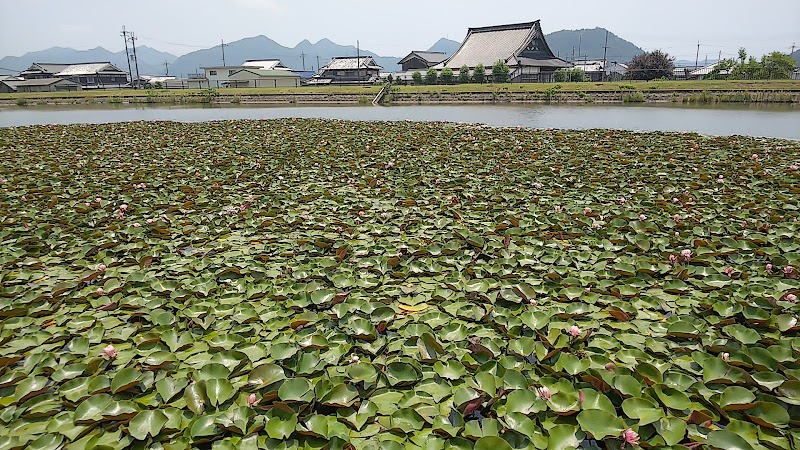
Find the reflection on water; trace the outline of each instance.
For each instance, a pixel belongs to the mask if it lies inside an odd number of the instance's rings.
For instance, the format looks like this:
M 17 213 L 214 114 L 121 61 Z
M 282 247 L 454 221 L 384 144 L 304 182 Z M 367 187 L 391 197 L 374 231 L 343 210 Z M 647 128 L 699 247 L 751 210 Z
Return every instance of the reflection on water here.
M 37 107 L 11 108 L 0 110 L 0 127 L 45 124 L 102 123 L 114 122 L 164 120 L 190 122 L 239 119 L 310 118 L 330 118 L 350 120 L 369 120 L 396 121 L 400 120 L 481 123 L 494 126 L 518 126 L 536 128 L 610 128 L 649 131 L 683 131 L 714 135 L 748 135 L 800 139 L 800 108 L 788 105 L 739 105 L 704 107 L 677 107 L 669 105 L 626 106 L 616 105 L 426 105 L 382 107 L 366 106 L 258 106 L 251 105 L 212 106 L 169 106 Z

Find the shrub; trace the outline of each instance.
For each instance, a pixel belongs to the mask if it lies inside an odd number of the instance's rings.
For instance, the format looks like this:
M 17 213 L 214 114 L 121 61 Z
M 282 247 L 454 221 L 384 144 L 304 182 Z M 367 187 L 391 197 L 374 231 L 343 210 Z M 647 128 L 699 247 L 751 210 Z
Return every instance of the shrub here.
M 625 79 L 634 80 L 651 80 L 663 77 L 671 77 L 673 72 L 674 66 L 672 59 L 668 54 L 664 53 L 659 50 L 634 56 L 628 65 L 628 69 L 625 75 Z
M 494 83 L 506 83 L 510 81 L 510 69 L 508 65 L 503 61 L 499 60 L 493 65 L 492 72 L 492 79 Z
M 414 84 L 419 85 L 423 84 L 421 83 L 423 82 L 421 73 L 419 71 L 415 71 L 412 75 L 412 78 L 414 82 Z
M 449 68 L 445 68 L 442 70 L 441 77 L 441 82 L 444 84 L 451 84 L 453 80 L 454 76 L 453 70 Z
M 485 80 L 485 74 L 486 76 L 485 68 L 482 64 L 478 64 L 475 69 L 473 75 L 474 82 L 482 84 Z
M 438 73 L 435 69 L 431 68 L 429 68 L 425 76 L 425 83 L 429 85 L 433 85 L 437 84 L 438 77 Z
M 464 84 L 469 83 L 470 79 L 470 70 L 468 66 L 467 65 L 463 65 L 460 69 L 459 71 L 459 75 L 458 82 Z

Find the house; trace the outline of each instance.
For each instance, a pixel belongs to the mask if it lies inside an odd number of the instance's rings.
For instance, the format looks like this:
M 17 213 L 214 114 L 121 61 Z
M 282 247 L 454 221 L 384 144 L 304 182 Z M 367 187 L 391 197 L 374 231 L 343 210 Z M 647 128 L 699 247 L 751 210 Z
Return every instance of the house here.
M 244 67 L 265 70 L 292 70 L 283 64 L 280 60 L 276 59 L 267 59 L 265 60 L 249 60 L 245 61 L 242 65 Z
M 350 85 L 371 84 L 378 80 L 380 72 L 383 68 L 376 63 L 372 57 L 366 56 L 361 57 L 335 57 L 326 65 L 320 68 L 319 72 L 307 84 L 316 85 L 332 84 L 345 85 Z
M 792 73 L 791 75 L 791 79 L 796 80 L 800 80 L 800 68 L 795 68 Z
M 708 75 L 715 71 L 715 69 L 719 66 L 720 62 L 715 62 L 715 63 L 690 71 L 687 78 L 693 80 L 702 80 L 708 77 Z M 725 69 L 720 69 L 717 73 L 722 76 L 727 76 L 729 73 L 729 71 Z
M 24 78 L 7 75 L 2 75 L 0 78 L 0 93 L 13 93 L 17 92 L 17 85 L 24 80 Z
M 37 78 L 22 81 L 17 84 L 17 92 L 51 92 L 74 91 L 78 91 L 83 89 L 82 84 L 63 78 Z
M 423 71 L 427 71 L 427 69 L 443 62 L 447 59 L 447 54 L 442 52 L 413 51 L 397 63 L 401 65 L 403 72 Z
M 589 80 L 593 82 L 608 81 L 621 81 L 627 70 L 627 65 L 609 61 L 593 60 L 588 60 L 586 61 L 579 61 L 574 63 L 574 68 L 582 70 L 589 78 Z
M 210 67 L 202 67 L 205 76 L 201 78 L 196 78 L 190 75 L 189 80 L 190 88 L 224 88 L 230 77 L 235 73 L 249 67 L 241 66 L 214 66 Z
M 240 70 L 230 76 L 228 80 L 223 87 L 257 88 L 266 87 L 270 87 L 274 88 L 281 87 L 298 87 L 301 83 L 301 77 L 297 74 L 289 70 L 266 70 L 249 68 Z
M 464 65 L 472 71 L 479 65 L 484 65 L 487 77 L 491 78 L 491 67 L 500 60 L 504 62 L 510 67 L 510 77 L 512 82 L 553 82 L 553 72 L 559 69 L 571 67 L 571 64 L 555 56 L 546 41 L 538 20 L 533 22 L 475 28 L 470 28 L 465 39 L 457 51 L 444 62 L 433 67 L 440 71 L 445 68 L 450 68 L 456 75 Z
M 107 88 L 111 87 L 118 88 L 128 85 L 128 78 L 127 73 L 122 71 L 111 63 L 105 62 L 97 62 L 93 63 L 67 64 L 39 63 L 34 63 L 27 69 L 19 74 L 26 80 L 39 79 L 61 78 L 70 80 L 80 84 L 84 89 L 99 88 Z

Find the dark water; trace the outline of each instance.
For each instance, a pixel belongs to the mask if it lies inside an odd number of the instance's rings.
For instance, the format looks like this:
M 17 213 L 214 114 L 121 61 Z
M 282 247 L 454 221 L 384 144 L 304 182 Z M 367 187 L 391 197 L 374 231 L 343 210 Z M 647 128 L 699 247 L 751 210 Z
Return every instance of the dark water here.
M 518 126 L 534 128 L 561 128 L 565 129 L 608 128 L 647 131 L 676 131 L 695 132 L 711 135 L 745 135 L 800 139 L 800 107 L 785 105 L 743 105 L 704 107 L 683 107 L 668 105 L 629 106 L 617 105 L 473 105 L 396 106 L 386 107 L 364 106 L 260 106 L 244 105 L 222 106 L 194 106 L 172 106 L 36 107 L 14 107 L 0 110 L 0 127 L 44 124 L 107 123 L 112 122 L 164 120 L 190 122 L 237 119 L 310 118 L 331 118 L 351 120 L 366 120 L 397 121 L 401 120 L 481 123 L 494 126 Z

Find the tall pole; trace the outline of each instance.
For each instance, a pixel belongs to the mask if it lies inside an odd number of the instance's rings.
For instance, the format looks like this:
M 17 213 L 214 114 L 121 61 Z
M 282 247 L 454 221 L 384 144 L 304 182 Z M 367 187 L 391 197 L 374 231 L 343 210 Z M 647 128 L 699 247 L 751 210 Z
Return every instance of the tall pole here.
M 699 62 L 699 57 L 700 43 L 698 40 L 697 49 L 696 58 L 695 69 L 697 69 Z
M 361 77 L 360 60 L 360 43 L 357 39 L 357 76 L 360 80 Z
M 721 60 L 721 51 L 720 49 L 717 62 L 720 62 Z
M 602 80 L 605 81 L 606 77 L 607 52 L 608 46 L 608 40 L 609 32 L 607 29 L 605 40 L 604 51 L 602 73 Z
M 169 74 L 168 67 L 168 63 L 169 62 L 165 61 L 165 76 L 168 76 Z
M 136 40 L 135 36 L 133 32 L 130 32 L 132 46 L 133 48 L 133 53 L 136 72 L 137 88 L 139 87 L 140 74 L 139 72 L 138 63 L 138 59 L 136 53 L 136 49 L 135 40 Z
M 226 45 L 224 44 L 224 40 L 221 40 L 222 59 L 223 63 L 223 67 L 226 66 L 225 55 L 224 48 Z
M 581 57 L 581 53 L 582 39 L 582 34 L 579 34 L 579 38 L 578 55 L 578 59 L 582 58 Z
M 303 70 L 305 73 L 306 68 L 305 65 L 305 56 L 306 56 L 304 52 L 301 52 L 301 54 Z
M 129 51 L 128 44 L 128 33 L 123 25 L 121 34 L 124 39 L 125 45 L 126 57 L 129 73 L 131 84 L 133 81 L 133 76 L 131 68 Z
M 320 64 L 320 62 L 319 55 L 316 55 L 317 67 L 317 71 L 319 71 L 321 67 Z

